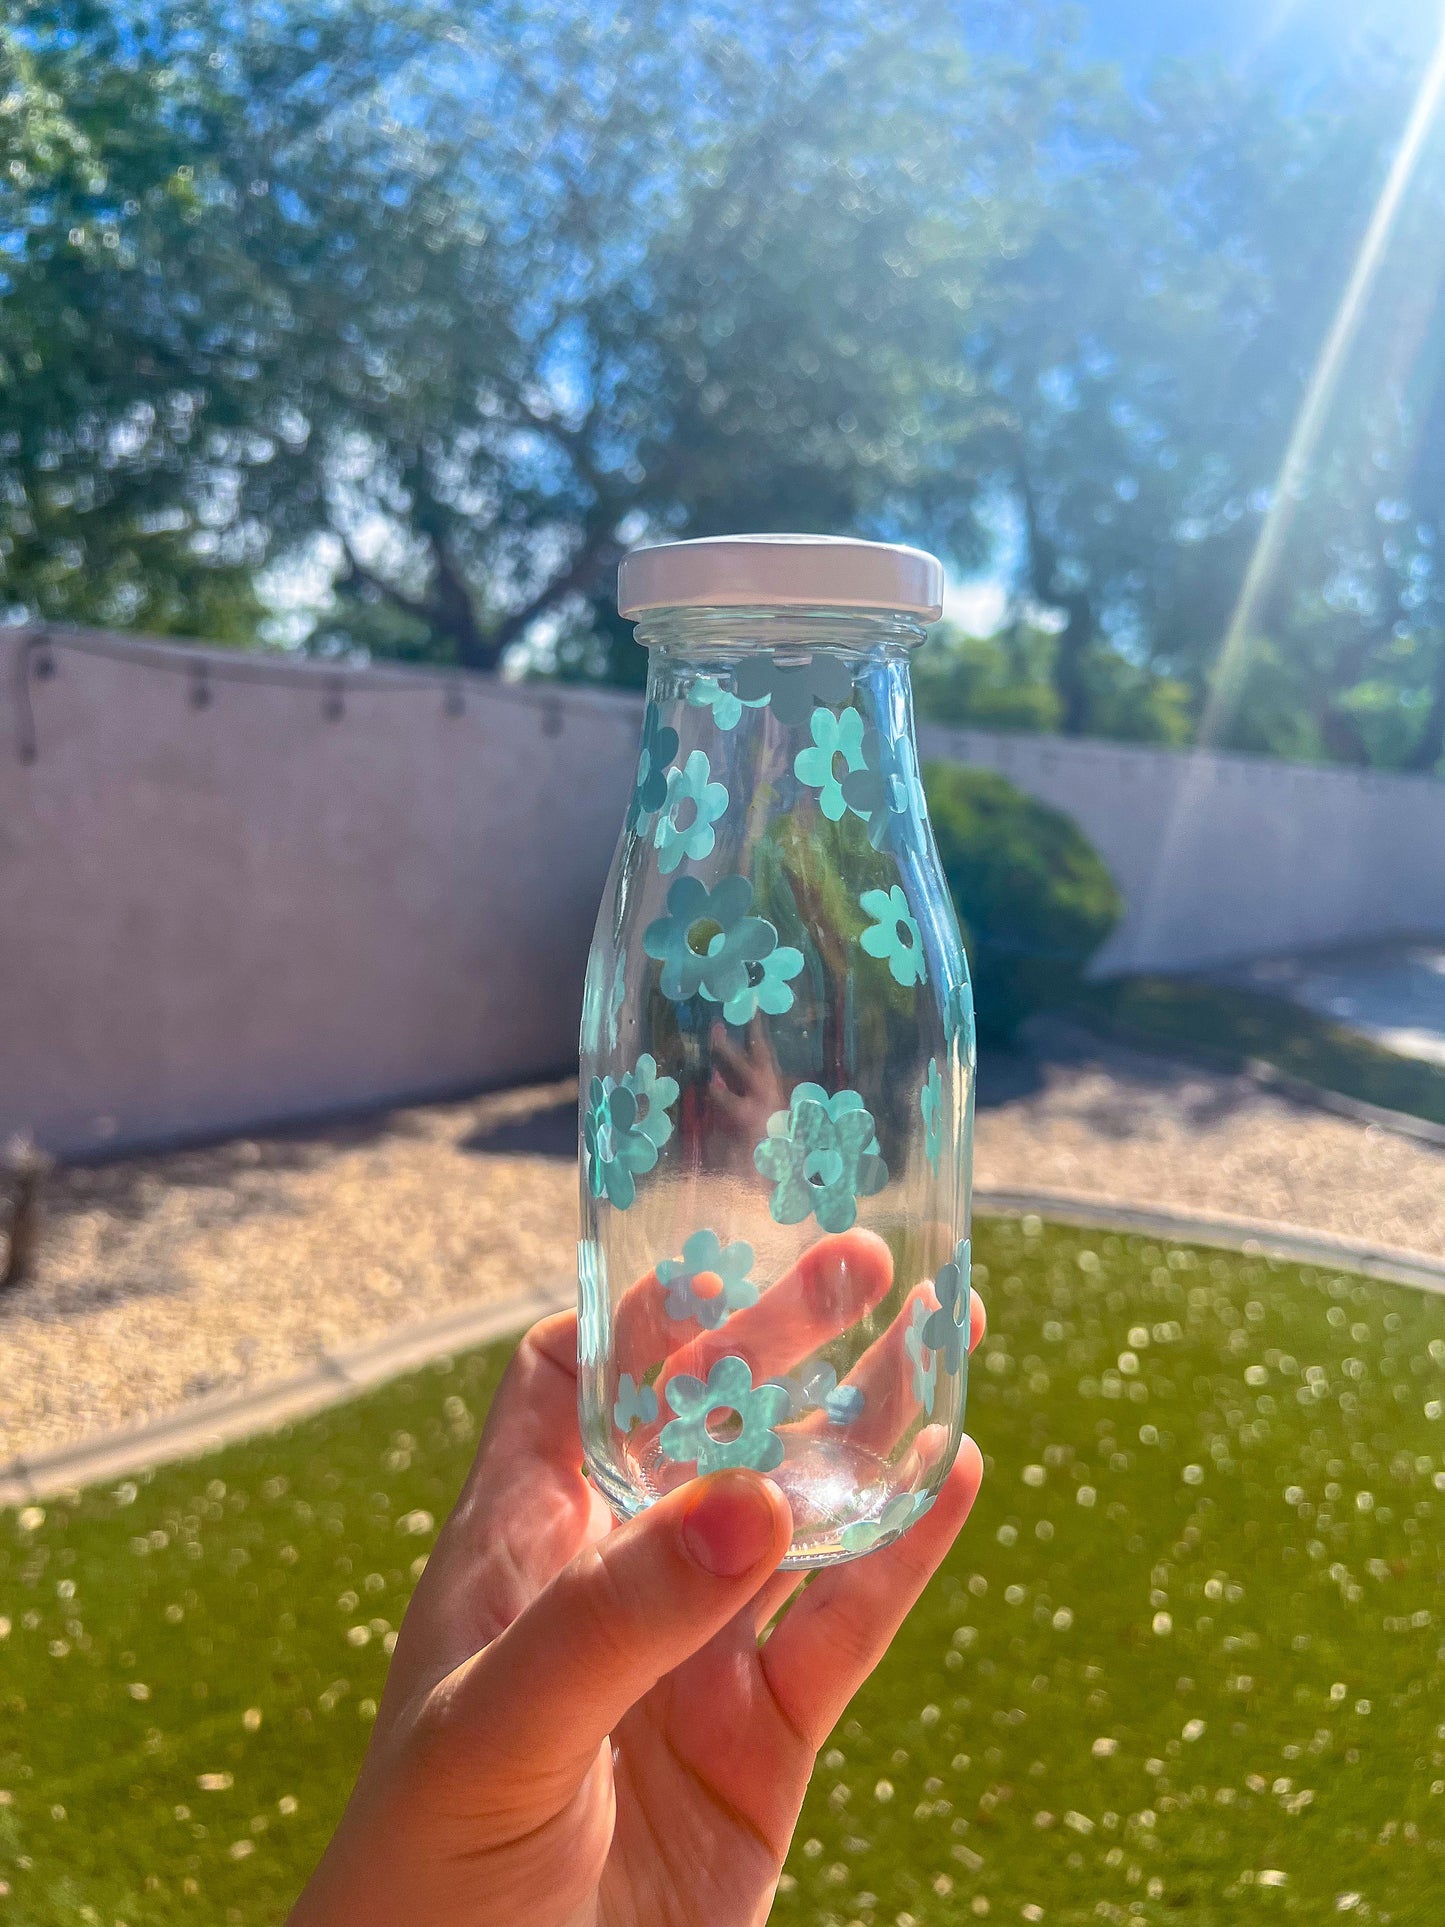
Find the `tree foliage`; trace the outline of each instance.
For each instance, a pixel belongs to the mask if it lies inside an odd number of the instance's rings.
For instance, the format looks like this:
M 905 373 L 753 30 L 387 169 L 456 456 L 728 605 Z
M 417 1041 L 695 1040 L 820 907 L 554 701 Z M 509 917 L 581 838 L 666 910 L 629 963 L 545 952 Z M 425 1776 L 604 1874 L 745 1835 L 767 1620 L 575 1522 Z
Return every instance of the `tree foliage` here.
M 943 870 L 960 919 L 972 981 L 979 1037 L 987 1041 L 1008 1042 L 1030 1014 L 1067 1004 L 1079 992 L 1088 962 L 1120 919 L 1123 903 L 1102 859 L 1071 818 L 1030 798 L 996 772 L 930 762 L 923 771 L 931 821 Z
M 1078 132 L 1088 160 L 1039 203 L 1040 221 L 1018 257 L 1002 324 L 980 347 L 992 386 L 1007 400 L 997 450 L 1021 527 L 1022 577 L 1033 599 L 1061 619 L 1053 671 L 1065 731 L 1104 722 L 1094 680 L 1109 654 L 1193 690 L 1195 715 L 1205 706 L 1255 545 L 1272 508 L 1287 531 L 1214 731 L 1230 745 L 1428 769 L 1440 758 L 1445 723 L 1445 644 L 1439 612 L 1437 440 L 1445 327 L 1438 300 L 1445 246 L 1445 144 L 1438 129 L 1426 146 L 1307 473 L 1283 502 L 1279 490 L 1286 451 L 1409 112 L 1418 74 L 1389 62 L 1291 104 L 1265 81 L 1195 68 L 1164 71 L 1143 102 L 1096 97 Z
M 482 10 L 451 0 L 0 2 L 0 572 L 8 611 L 247 640 L 264 629 L 262 600 L 315 578 L 310 614 L 291 625 L 310 648 L 496 667 L 511 650 L 552 673 L 637 679 L 641 658 L 610 608 L 617 555 L 638 537 L 786 527 L 907 536 L 1011 577 L 1014 609 L 1001 635 L 940 650 L 927 705 L 943 716 L 1178 741 L 1207 716 L 1217 741 L 1426 770 L 1445 748 L 1445 587 L 1440 578 L 1445 435 L 1445 154 L 1428 139 L 1305 477 L 1279 501 L 1284 453 L 1419 82 L 1401 58 L 1365 60 L 1310 87 L 1195 65 L 1129 83 L 1084 61 L 1052 9 L 969 0 L 797 0 L 763 9 L 730 0 L 506 0 Z M 1279 556 L 1220 684 L 1220 653 L 1261 528 L 1273 506 Z

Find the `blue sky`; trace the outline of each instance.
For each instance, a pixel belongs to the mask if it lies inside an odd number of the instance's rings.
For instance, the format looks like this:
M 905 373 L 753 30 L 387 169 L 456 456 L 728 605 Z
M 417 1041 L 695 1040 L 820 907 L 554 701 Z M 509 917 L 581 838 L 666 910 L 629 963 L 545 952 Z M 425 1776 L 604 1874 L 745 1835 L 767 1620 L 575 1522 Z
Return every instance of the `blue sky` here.
M 1232 62 L 1277 63 L 1303 75 L 1349 58 L 1365 36 L 1417 54 L 1439 34 L 1442 14 L 1441 0 L 1082 0 L 1080 9 L 1085 45 L 1131 69 L 1146 66 L 1157 57 L 1212 53 Z

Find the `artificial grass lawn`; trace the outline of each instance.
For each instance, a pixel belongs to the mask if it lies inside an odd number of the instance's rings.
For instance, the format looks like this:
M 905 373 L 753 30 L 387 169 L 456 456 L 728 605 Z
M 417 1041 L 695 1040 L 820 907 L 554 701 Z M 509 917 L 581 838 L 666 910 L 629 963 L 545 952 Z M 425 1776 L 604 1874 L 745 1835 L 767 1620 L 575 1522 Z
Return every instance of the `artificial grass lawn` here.
M 1079 992 L 1077 1015 L 1102 1020 L 1111 1028 L 1142 1043 L 1196 1049 L 1237 1067 L 1250 1060 L 1265 1062 L 1287 1075 L 1372 1105 L 1445 1125 L 1445 1071 L 1438 1065 L 1406 1057 L 1289 1000 L 1197 978 L 1141 975 L 1087 985 Z
M 1445 1550 L 1445 1307 L 1439 1299 L 1348 1276 L 1023 1222 L 980 1223 L 974 1251 L 992 1327 L 970 1388 L 970 1421 L 991 1469 L 966 1535 L 821 1760 L 773 1918 L 789 1927 L 941 1927 L 966 1921 L 1224 1923 L 1332 1918 L 1434 1924 L 1445 1914 L 1445 1704 L 1440 1592 Z M 279 1923 L 333 1825 L 356 1765 L 418 1559 L 460 1482 L 504 1347 L 427 1370 L 276 1436 L 0 1522 L 0 1923 Z

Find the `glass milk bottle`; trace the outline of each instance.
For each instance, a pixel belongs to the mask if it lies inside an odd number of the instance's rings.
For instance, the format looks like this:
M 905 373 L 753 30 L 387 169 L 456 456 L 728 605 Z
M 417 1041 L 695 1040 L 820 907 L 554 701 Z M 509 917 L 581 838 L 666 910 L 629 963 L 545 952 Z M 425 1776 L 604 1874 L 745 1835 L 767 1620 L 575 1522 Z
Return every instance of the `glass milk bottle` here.
M 579 1312 L 580 1405 L 588 1472 L 619 1516 L 629 1517 L 681 1483 L 721 1467 L 750 1466 L 778 1482 L 793 1510 L 792 1567 L 817 1567 L 864 1553 L 904 1532 L 932 1503 L 962 1437 L 969 1319 L 969 1215 L 974 1052 L 971 996 L 959 931 L 929 827 L 914 741 L 908 660 L 942 610 L 943 572 L 937 560 L 909 547 L 803 536 L 738 536 L 637 549 L 620 566 L 619 606 L 651 658 L 638 768 L 590 952 L 581 1038 Z

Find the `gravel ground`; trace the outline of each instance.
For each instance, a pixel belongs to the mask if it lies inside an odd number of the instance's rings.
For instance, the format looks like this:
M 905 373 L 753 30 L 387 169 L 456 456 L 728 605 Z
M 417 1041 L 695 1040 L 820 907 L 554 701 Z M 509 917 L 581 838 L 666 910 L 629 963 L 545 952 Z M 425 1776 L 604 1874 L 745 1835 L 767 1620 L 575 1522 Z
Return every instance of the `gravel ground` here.
M 287 1135 L 62 1171 L 51 1182 L 37 1278 L 0 1302 L 0 1459 L 51 1450 L 112 1426 L 144 1422 L 196 1394 L 284 1377 L 310 1365 L 319 1349 L 359 1346 L 396 1325 L 538 1286 L 575 1268 L 576 1178 L 566 1154 L 575 1143 L 575 1085 L 568 1082 L 387 1115 L 320 1134 Z
M 362 1344 L 396 1325 L 545 1283 L 572 1270 L 576 1231 L 573 1086 L 557 1084 L 386 1115 L 360 1124 L 63 1171 L 51 1183 L 37 1278 L 0 1304 L 0 1460 L 51 1450 L 112 1426 L 144 1422 L 199 1393 L 287 1376 L 310 1363 L 318 1349 Z M 1290 1223 L 1445 1257 L 1445 1151 L 1287 1103 L 1239 1079 L 1199 1071 L 1062 1031 L 1043 1033 L 1039 1058 L 989 1068 L 979 1115 L 976 1176 L 980 1186 L 1064 1190 L 1139 1206 L 1175 1205 Z
M 1034 1028 L 1040 1053 L 1033 1061 L 999 1068 L 990 1091 L 986 1065 L 976 1142 L 975 1181 L 981 1187 L 1057 1190 L 1148 1208 L 1186 1208 L 1288 1224 L 1445 1259 L 1445 1149 L 1291 1102 L 1263 1091 L 1247 1078 L 1197 1069 L 1051 1024 Z

